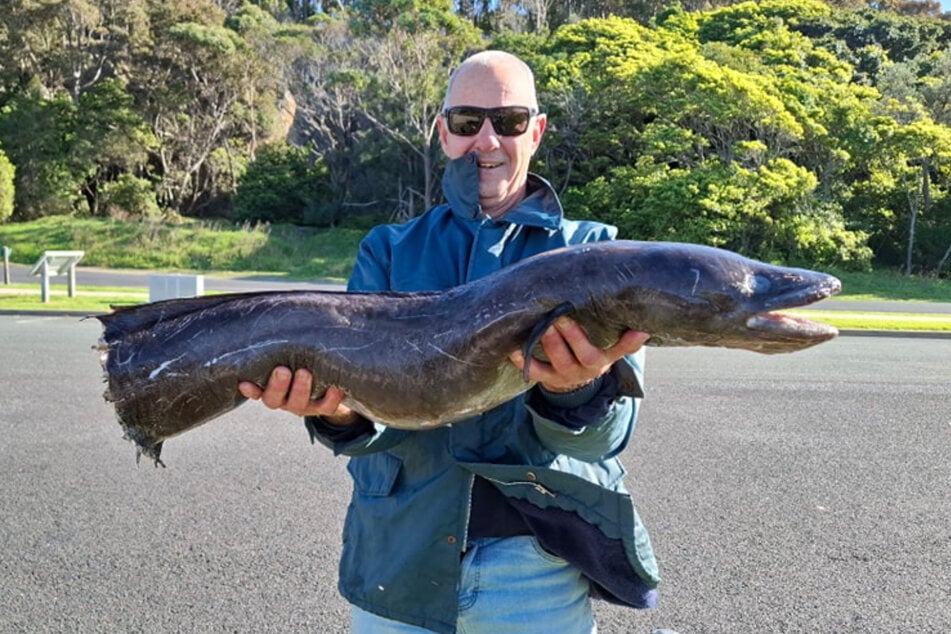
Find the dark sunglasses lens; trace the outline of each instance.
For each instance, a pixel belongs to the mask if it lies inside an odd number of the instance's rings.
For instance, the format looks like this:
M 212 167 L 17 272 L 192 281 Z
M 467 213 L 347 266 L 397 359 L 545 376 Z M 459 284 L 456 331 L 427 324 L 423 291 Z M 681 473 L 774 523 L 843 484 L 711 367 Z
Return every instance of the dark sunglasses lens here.
M 515 136 L 523 134 L 527 129 L 530 118 L 530 114 L 526 109 L 520 108 L 502 108 L 493 113 L 491 119 L 493 127 L 497 133 L 503 136 Z
M 480 110 L 468 109 L 458 109 L 454 108 L 447 111 L 447 120 L 449 131 L 453 134 L 461 136 L 471 136 L 477 134 L 481 128 L 485 117 L 485 112 Z

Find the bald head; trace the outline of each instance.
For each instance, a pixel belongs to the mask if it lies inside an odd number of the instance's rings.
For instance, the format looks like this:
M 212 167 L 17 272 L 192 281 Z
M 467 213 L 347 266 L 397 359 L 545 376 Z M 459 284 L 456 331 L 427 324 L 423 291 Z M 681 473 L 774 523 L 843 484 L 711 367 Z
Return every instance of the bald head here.
M 538 108 L 534 76 L 528 65 L 515 55 L 503 51 L 491 50 L 481 52 L 467 58 L 451 73 L 444 103 L 445 107 L 467 103 L 468 94 L 474 92 L 487 92 L 492 94 L 505 105 L 520 105 Z

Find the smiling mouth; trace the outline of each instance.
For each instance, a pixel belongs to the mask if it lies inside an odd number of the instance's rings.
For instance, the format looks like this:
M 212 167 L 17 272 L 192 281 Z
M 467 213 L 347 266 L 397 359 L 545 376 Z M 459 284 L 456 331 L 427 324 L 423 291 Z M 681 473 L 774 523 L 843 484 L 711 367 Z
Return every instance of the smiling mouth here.
M 500 162 L 485 162 L 480 161 L 477 164 L 480 169 L 491 169 L 499 167 L 504 164 Z

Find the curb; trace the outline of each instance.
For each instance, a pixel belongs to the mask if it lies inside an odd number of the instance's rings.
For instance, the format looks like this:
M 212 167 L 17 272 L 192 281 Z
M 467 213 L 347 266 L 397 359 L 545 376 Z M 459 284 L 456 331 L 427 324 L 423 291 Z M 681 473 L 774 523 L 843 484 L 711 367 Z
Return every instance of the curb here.
M 32 310 L 0 309 L 0 316 L 41 316 L 90 318 L 109 313 L 105 312 L 88 312 L 61 310 Z

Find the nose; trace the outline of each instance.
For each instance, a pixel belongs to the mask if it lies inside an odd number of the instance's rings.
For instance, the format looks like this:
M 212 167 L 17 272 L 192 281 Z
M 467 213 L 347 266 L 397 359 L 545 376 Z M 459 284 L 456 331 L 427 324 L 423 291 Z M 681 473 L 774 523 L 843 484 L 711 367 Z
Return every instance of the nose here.
M 473 143 L 473 149 L 482 152 L 493 150 L 499 148 L 501 144 L 499 138 L 494 129 L 490 120 L 486 117 Z

